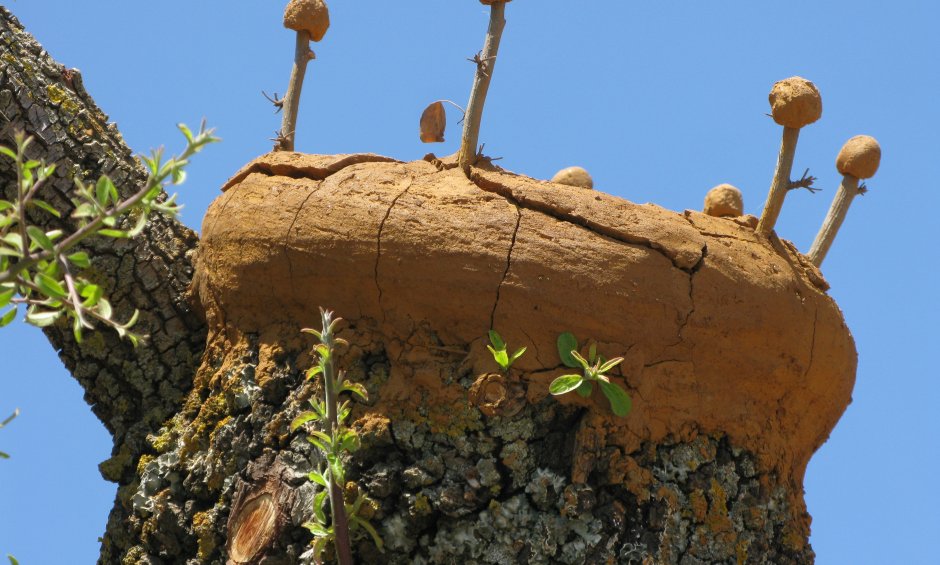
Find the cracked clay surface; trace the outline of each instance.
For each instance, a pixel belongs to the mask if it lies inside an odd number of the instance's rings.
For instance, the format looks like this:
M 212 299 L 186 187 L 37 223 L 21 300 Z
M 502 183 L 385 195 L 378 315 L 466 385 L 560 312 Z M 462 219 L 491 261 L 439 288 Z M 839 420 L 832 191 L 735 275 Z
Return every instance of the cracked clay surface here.
M 598 468 L 600 454 L 612 448 L 627 456 L 662 441 L 690 441 L 699 434 L 727 437 L 731 444 L 754 453 L 760 471 L 786 485 L 794 513 L 802 513 L 802 476 L 810 456 L 824 442 L 851 399 L 856 363 L 854 342 L 819 273 L 789 243 L 758 235 L 746 222 L 635 204 L 603 193 L 540 181 L 500 171 L 475 170 L 470 181 L 457 169 L 441 169 L 426 161 L 403 163 L 377 156 L 322 156 L 284 153 L 262 156 L 235 175 L 205 216 L 195 287 L 210 325 L 210 347 L 231 347 L 250 333 L 272 342 L 295 342 L 297 330 L 314 324 L 323 305 L 382 342 L 389 354 L 391 375 L 373 410 L 392 415 L 391 404 L 453 402 L 453 386 L 405 366 L 422 347 L 466 354 L 475 374 L 494 370 L 482 344 L 487 330 L 495 327 L 513 348 L 526 345 L 530 352 L 517 363 L 530 405 L 545 401 L 551 380 L 565 371 L 557 358 L 555 339 L 563 330 L 596 342 L 602 355 L 627 357 L 616 378 L 633 395 L 633 412 L 625 419 L 613 418 L 601 394 L 586 400 L 571 394 L 556 401 L 588 411 L 578 428 L 571 480 L 585 479 Z M 639 472 L 624 479 L 637 493 L 647 486 Z

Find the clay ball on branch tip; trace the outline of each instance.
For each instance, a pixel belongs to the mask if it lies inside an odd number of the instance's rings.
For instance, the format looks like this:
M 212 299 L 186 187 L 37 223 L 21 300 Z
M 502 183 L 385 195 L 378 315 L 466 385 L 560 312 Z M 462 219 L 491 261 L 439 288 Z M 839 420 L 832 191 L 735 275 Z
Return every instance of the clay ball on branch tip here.
M 575 186 L 589 189 L 593 189 L 593 180 L 589 173 L 584 168 L 576 166 L 572 166 L 559 171 L 552 177 L 551 182 L 572 186 Z
M 741 191 L 732 185 L 728 184 L 720 184 L 709 190 L 705 198 L 703 212 L 708 215 L 719 217 L 737 217 L 743 215 L 743 197 Z
M 324 0 L 291 0 L 285 9 L 284 16 L 284 26 L 295 31 L 307 31 L 313 41 L 318 42 L 323 38 L 330 25 L 328 8 Z
M 779 124 L 790 128 L 799 129 L 816 121 L 822 116 L 822 101 L 819 91 L 813 83 L 801 77 L 792 77 L 776 82 L 773 86 L 769 96 L 773 119 Z
M 859 179 L 868 179 L 875 175 L 880 164 L 881 152 L 880 145 L 873 137 L 865 135 L 859 135 L 853 137 L 846 142 L 837 156 L 836 165 L 839 172 L 844 175 L 850 175 Z

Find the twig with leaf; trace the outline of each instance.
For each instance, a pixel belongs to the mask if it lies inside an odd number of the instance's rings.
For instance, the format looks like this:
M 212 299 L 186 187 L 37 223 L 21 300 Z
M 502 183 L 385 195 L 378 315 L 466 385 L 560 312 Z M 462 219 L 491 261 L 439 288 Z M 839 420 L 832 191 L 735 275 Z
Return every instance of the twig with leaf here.
M 491 344 L 486 347 L 491 353 L 495 361 L 504 373 L 508 372 L 512 364 L 522 356 L 526 351 L 526 346 L 517 350 L 511 355 L 508 354 L 507 345 L 499 334 L 494 330 L 490 330 L 488 334 Z
M 360 528 L 369 533 L 378 548 L 383 550 L 383 542 L 377 531 L 369 522 L 364 510 L 373 503 L 358 487 L 353 502 L 347 505 L 344 497 L 345 479 L 344 456 L 357 450 L 360 445 L 358 434 L 343 424 L 351 412 L 349 399 L 339 403 L 341 393 L 347 392 L 366 399 L 367 392 L 363 385 L 346 380 L 344 371 L 335 369 L 336 347 L 347 345 L 344 339 L 335 336 L 335 329 L 341 318 L 333 319 L 333 312 L 321 308 L 321 330 L 304 329 L 303 332 L 315 335 L 320 341 L 314 348 L 318 363 L 306 372 L 306 380 L 320 376 L 324 398 L 312 397 L 309 402 L 313 410 L 302 413 L 293 420 L 290 427 L 292 432 L 311 422 L 318 423 L 320 428 L 310 432 L 307 438 L 325 458 L 326 464 L 322 469 L 311 471 L 307 478 L 325 488 L 314 497 L 314 520 L 303 525 L 314 535 L 313 546 L 315 558 L 321 559 L 331 541 L 334 545 L 338 562 L 342 565 L 353 564 L 350 542 L 350 532 Z M 330 518 L 326 514 L 324 503 L 329 500 Z
M 77 227 L 70 233 L 57 229 L 46 231 L 30 222 L 27 210 L 36 209 L 58 218 L 62 213 L 36 195 L 55 172 L 55 165 L 26 158 L 26 152 L 33 140 L 21 133 L 15 135 L 16 149 L 0 146 L 0 153 L 14 161 L 17 174 L 16 201 L 0 200 L 0 309 L 13 306 L 0 315 L 0 328 L 15 320 L 20 304 L 26 307 L 25 322 L 41 327 L 50 326 L 64 315 L 71 319 L 74 338 L 81 342 L 83 330 L 94 328 L 96 322 L 112 328 L 135 345 L 143 337 L 130 331 L 139 316 L 137 311 L 124 324 L 114 320 L 110 303 L 104 296 L 103 289 L 75 271 L 91 267 L 91 259 L 87 252 L 74 249 L 89 237 L 133 238 L 142 232 L 152 212 L 175 216 L 181 207 L 175 203 L 175 195 L 164 199 L 165 184 L 179 185 L 185 180 L 185 169 L 191 157 L 206 145 L 218 140 L 203 125 L 195 135 L 183 124 L 178 125 L 188 143 L 183 153 L 164 162 L 162 148 L 140 158 L 148 174 L 143 188 L 123 200 L 110 178 L 104 175 L 92 184 L 75 177 L 72 217 Z M 132 228 L 125 227 L 125 219 L 135 218 Z
M 559 355 L 563 363 L 569 367 L 582 369 L 582 374 L 566 374 L 555 379 L 550 385 L 549 389 L 552 395 L 561 395 L 575 390 L 582 397 L 590 397 L 593 391 L 593 383 L 597 382 L 603 393 L 607 398 L 615 415 L 625 417 L 630 411 L 632 407 L 632 401 L 628 393 L 612 382 L 607 374 L 623 361 L 623 356 L 608 360 L 597 354 L 596 343 L 591 343 L 587 360 L 578 351 L 578 341 L 571 332 L 565 332 L 558 336 L 557 344 Z

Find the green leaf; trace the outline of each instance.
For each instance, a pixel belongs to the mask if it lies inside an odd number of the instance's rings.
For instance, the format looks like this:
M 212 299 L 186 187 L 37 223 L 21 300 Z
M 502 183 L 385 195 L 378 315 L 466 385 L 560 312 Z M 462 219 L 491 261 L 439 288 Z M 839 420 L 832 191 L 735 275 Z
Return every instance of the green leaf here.
M 506 349 L 506 344 L 498 333 L 494 330 L 489 330 L 488 334 L 490 341 L 495 349 L 500 350 Z
M 588 358 L 589 362 L 593 364 L 597 358 L 597 346 L 596 342 L 592 342 L 589 348 L 589 356 Z
M 82 302 L 82 306 L 86 308 L 94 308 L 102 297 L 103 295 L 103 290 L 100 286 L 93 284 L 84 284 L 79 291 L 80 296 L 86 299 Z
M 609 401 L 614 414 L 621 417 L 625 417 L 630 411 L 632 407 L 632 401 L 628 393 L 615 384 L 602 381 L 598 381 L 602 391 Z
M 107 208 L 109 203 L 110 202 L 118 202 L 118 196 L 116 188 L 110 178 L 103 174 L 97 181 L 95 189 L 95 195 L 97 203 L 103 208 Z
M 550 392 L 554 395 L 561 395 L 576 389 L 580 386 L 584 380 L 582 375 L 569 374 L 557 378 L 550 384 Z
M 586 359 L 576 350 L 572 350 L 570 353 L 577 363 L 584 369 L 589 369 L 590 365 Z
M 576 390 L 576 391 L 580 396 L 585 398 L 590 397 L 593 391 L 593 386 L 590 381 L 585 380 Z
M 138 217 L 134 227 L 126 232 L 126 237 L 130 238 L 135 237 L 141 233 L 146 225 L 148 220 L 148 216 L 144 213 L 141 213 Z
M 16 308 L 12 308 L 3 315 L 0 319 L 0 327 L 4 327 L 10 324 L 15 318 L 18 310 Z
M 90 267 L 91 263 L 89 255 L 85 251 L 80 251 L 67 256 L 67 259 L 72 263 L 78 267 L 84 269 Z
M 61 316 L 62 312 L 60 309 L 55 311 L 43 311 L 35 312 L 37 311 L 27 312 L 26 322 L 38 327 L 46 327 L 51 325 Z
M 61 213 L 50 205 L 44 201 L 40 200 L 32 200 L 28 204 L 36 206 L 48 212 L 57 218 L 61 218 Z
M 303 527 L 307 529 L 316 537 L 327 537 L 332 535 L 331 530 L 330 530 L 319 524 L 314 522 L 308 522 L 303 524 Z
M 522 347 L 510 356 L 508 363 L 510 366 L 523 355 L 526 351 L 527 347 Z
M 116 238 L 125 238 L 129 237 L 128 233 L 122 230 L 118 230 L 106 228 L 98 230 L 97 234 L 102 236 Z
M 0 212 L 13 208 L 14 208 L 14 204 L 8 201 L 0 199 Z
M 293 432 L 300 427 L 308 422 L 315 420 L 319 417 L 315 412 L 304 412 L 299 415 L 291 422 L 290 427 L 290 431 Z
M 98 303 L 97 310 L 98 314 L 102 317 L 110 320 L 112 315 L 112 308 L 109 301 L 104 298 L 100 298 Z
M 369 533 L 372 538 L 375 545 L 380 552 L 384 553 L 384 542 L 375 529 L 369 522 L 355 515 L 350 516 L 350 520 L 361 527 Z
M 21 253 L 23 252 L 23 244 L 22 239 L 19 233 L 9 233 L 2 237 L 2 241 L 6 243 L 11 247 Z
M 308 479 L 312 482 L 319 484 L 322 486 L 327 487 L 328 485 L 326 479 L 320 472 L 316 471 L 311 471 L 308 475 Z
M 598 372 L 600 373 L 605 373 L 609 371 L 621 363 L 625 359 L 622 357 L 618 357 L 608 361 L 599 367 Z
M 368 394 L 366 388 L 362 384 L 353 382 L 346 380 L 343 385 L 340 391 L 341 392 L 347 391 L 359 396 L 364 400 L 368 400 Z
M 73 319 L 73 336 L 77 343 L 82 343 L 82 328 L 83 330 L 82 322 L 76 314 Z
M 571 354 L 571 352 L 578 349 L 578 342 L 574 335 L 570 332 L 563 332 L 558 336 L 557 345 L 559 356 L 564 365 L 574 368 L 577 368 L 581 366 Z
M 0 308 L 3 308 L 7 306 L 12 298 L 16 292 L 15 288 L 11 288 L 4 291 L 0 291 Z
M 316 494 L 314 500 L 314 514 L 315 518 L 320 524 L 324 525 L 328 524 L 325 513 L 324 508 L 328 493 L 328 489 L 324 489 Z
M 6 155 L 7 156 L 11 159 L 16 160 L 17 157 L 15 152 L 9 148 L 4 146 L 0 146 L 0 154 Z
M 192 132 L 185 123 L 178 123 L 177 126 L 184 136 L 188 144 L 193 144 L 193 140 L 194 141 Z
M 19 565 L 19 563 L 17 559 L 11 555 L 7 554 L 7 558 L 9 559 L 11 565 Z
M 498 350 L 489 345 L 487 345 L 488 350 L 490 351 L 496 363 L 504 370 L 508 368 L 508 356 L 505 349 L 500 349 Z
M 34 281 L 43 293 L 50 297 L 57 298 L 65 298 L 68 296 L 65 289 L 58 281 L 44 273 L 37 273 L 34 279 Z
M 321 442 L 317 439 L 311 436 L 307 436 L 307 441 L 312 444 L 320 451 L 323 453 L 328 453 L 330 450 Z
M 327 459 L 329 467 L 330 477 L 330 481 L 334 484 L 342 486 L 345 485 L 345 470 L 341 459 L 334 455 L 328 455 Z

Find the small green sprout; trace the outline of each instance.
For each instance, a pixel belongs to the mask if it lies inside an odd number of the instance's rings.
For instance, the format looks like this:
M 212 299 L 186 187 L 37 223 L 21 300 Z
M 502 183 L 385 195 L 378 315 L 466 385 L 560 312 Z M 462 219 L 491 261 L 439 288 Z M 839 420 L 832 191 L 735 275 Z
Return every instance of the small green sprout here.
M 625 417 L 630 411 L 632 407 L 632 400 L 628 393 L 615 384 L 611 383 L 609 377 L 605 374 L 624 361 L 623 357 L 619 357 L 609 360 L 597 355 L 596 343 L 590 346 L 587 360 L 578 351 L 578 345 L 575 336 L 569 332 L 563 332 L 557 340 L 559 355 L 563 363 L 569 367 L 582 369 L 584 374 L 569 374 L 558 377 L 550 385 L 550 392 L 554 395 L 560 395 L 573 391 L 586 398 L 592 394 L 594 381 L 598 383 L 603 393 L 607 398 L 615 415 Z
M 495 361 L 504 373 L 508 371 L 512 364 L 522 356 L 526 351 L 526 347 L 520 348 L 510 356 L 507 351 L 507 345 L 498 333 L 494 329 L 488 332 L 490 341 L 492 345 L 487 345 L 488 350 L 491 352 Z

